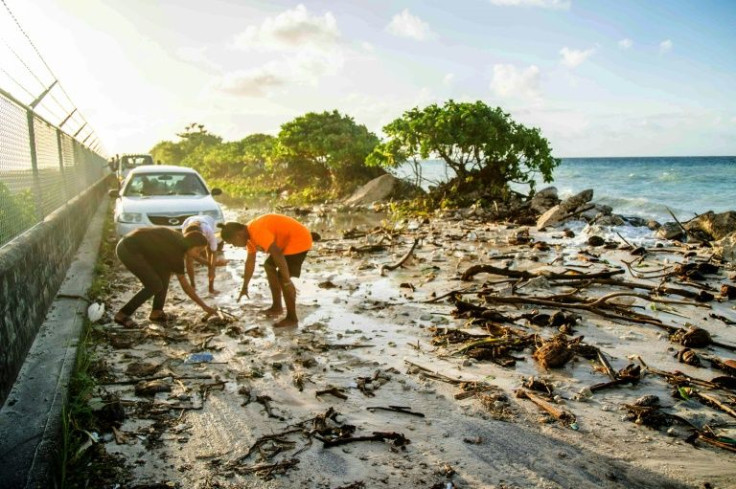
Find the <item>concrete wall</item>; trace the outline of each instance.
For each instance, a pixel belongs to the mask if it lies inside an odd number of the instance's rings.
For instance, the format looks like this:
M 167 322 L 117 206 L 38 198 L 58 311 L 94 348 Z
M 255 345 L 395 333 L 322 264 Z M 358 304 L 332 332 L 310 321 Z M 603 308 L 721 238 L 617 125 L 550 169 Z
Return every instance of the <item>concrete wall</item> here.
M 93 216 L 110 186 L 106 177 L 58 210 L 47 216 L 45 220 L 0 248 L 0 406 L 4 403 L 31 346 L 65 275 L 76 250 Z

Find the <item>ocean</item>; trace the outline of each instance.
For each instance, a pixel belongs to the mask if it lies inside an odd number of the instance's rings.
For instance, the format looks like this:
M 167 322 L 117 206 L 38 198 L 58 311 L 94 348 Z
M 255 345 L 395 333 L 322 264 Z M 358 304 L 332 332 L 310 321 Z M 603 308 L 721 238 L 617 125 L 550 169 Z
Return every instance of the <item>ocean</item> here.
M 728 157 L 627 157 L 605 158 L 564 158 L 553 173 L 554 182 L 547 183 L 537 180 L 537 190 L 550 186 L 557 187 L 559 198 L 566 198 L 591 187 L 594 191 L 593 202 L 611 206 L 616 214 L 653 219 L 661 223 L 673 220 L 667 209 L 671 210 L 679 220 L 684 221 L 706 211 L 722 212 L 736 209 L 736 156 Z M 427 180 L 444 181 L 449 175 L 442 160 L 425 160 L 423 164 L 423 175 Z M 409 174 L 409 167 L 402 167 L 396 173 L 403 176 Z M 527 193 L 528 187 L 516 186 L 516 190 Z M 424 182 L 425 189 L 430 184 Z

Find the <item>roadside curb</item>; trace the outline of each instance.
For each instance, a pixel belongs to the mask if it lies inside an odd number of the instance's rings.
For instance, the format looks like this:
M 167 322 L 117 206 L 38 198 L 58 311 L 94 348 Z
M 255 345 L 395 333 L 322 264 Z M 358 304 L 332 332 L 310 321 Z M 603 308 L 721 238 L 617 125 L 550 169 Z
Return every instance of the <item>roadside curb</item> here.
M 0 489 L 28 489 L 57 487 L 59 482 L 55 480 L 61 448 L 62 410 L 67 401 L 69 380 L 74 367 L 79 339 L 89 303 L 86 294 L 94 276 L 94 269 L 103 232 L 103 226 L 108 208 L 108 200 L 106 196 L 101 202 L 89 225 L 82 241 L 30 350 L 0 413 Z

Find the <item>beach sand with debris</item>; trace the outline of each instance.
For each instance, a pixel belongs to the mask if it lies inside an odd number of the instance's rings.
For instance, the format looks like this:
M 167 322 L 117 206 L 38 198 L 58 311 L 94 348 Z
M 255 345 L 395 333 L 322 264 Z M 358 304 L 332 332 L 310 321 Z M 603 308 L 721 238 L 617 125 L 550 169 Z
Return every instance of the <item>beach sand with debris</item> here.
M 345 215 L 329 212 L 298 217 L 323 237 L 309 254 L 297 283 L 299 328 L 279 329 L 258 312 L 271 304 L 264 272 L 258 267 L 247 299 L 236 302 L 242 279 L 244 251 L 226 246 L 227 265 L 217 270 L 217 295 L 203 297 L 237 317 L 201 319 L 203 314 L 172 281 L 166 310 L 177 318 L 165 326 L 148 322 L 148 304 L 135 314 L 142 328 L 128 331 L 110 321 L 111 315 L 140 287 L 138 281 L 119 264 L 104 318 L 94 325 L 96 370 L 100 386 L 90 404 L 114 406 L 110 430 L 99 434 L 98 450 L 130 474 L 118 487 L 257 488 L 439 488 L 736 487 L 736 454 L 703 440 L 702 436 L 735 438 L 735 387 L 697 383 L 728 374 L 714 368 L 712 361 L 736 359 L 729 345 L 736 345 L 734 302 L 718 294 L 722 284 L 733 284 L 734 268 L 722 267 L 698 281 L 685 284 L 672 277 L 666 285 L 699 293 L 708 289 L 715 299 L 704 303 L 676 295 L 649 296 L 649 292 L 578 280 L 558 284 L 549 274 L 581 275 L 622 270 L 612 278 L 656 286 L 680 264 L 708 262 L 710 249 L 670 243 L 648 243 L 646 255 L 636 254 L 610 231 L 607 246 L 589 247 L 584 229 L 569 238 L 558 229 L 542 232 L 507 223 L 490 223 L 452 215 L 391 223 L 370 211 Z M 492 298 L 602 297 L 615 292 L 635 293 L 605 299 L 620 309 L 648 317 L 660 325 L 605 317 L 588 310 L 524 303 L 498 303 Z M 545 369 L 533 353 L 561 331 L 589 349 L 566 347 L 569 359 L 560 367 Z M 720 346 L 692 347 L 702 367 L 681 363 L 682 340 L 671 339 L 672 330 L 703 327 Z M 484 272 L 462 279 L 463 273 L 476 264 L 535 275 L 523 278 Z M 632 370 L 639 378 L 591 391 L 589 387 L 609 382 Z M 501 342 L 472 359 L 470 342 Z M 460 311 L 456 299 L 489 311 L 484 317 Z M 690 376 L 689 386 L 674 387 L 672 374 Z M 198 291 L 206 291 L 206 269 L 197 269 Z M 558 309 L 566 319 L 560 327 L 550 319 Z M 612 369 L 610 376 L 596 355 L 599 350 Z M 660 409 L 646 405 L 650 395 L 658 396 Z M 254 213 L 231 215 L 245 221 Z M 508 339 L 524 340 L 514 349 Z

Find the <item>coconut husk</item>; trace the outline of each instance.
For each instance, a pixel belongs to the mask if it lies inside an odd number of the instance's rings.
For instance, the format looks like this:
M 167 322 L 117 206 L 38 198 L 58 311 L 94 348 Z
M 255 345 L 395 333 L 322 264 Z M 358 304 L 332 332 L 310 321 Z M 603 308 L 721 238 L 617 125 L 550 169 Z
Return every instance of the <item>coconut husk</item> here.
M 702 366 L 701 365 L 701 361 L 697 354 L 692 349 L 686 348 L 678 352 L 676 356 L 679 362 L 698 367 Z
M 534 352 L 533 356 L 539 363 L 545 369 L 562 367 L 575 356 L 576 348 L 581 338 L 577 338 L 571 341 L 564 335 L 558 335 L 546 341 Z
M 712 339 L 708 331 L 701 328 L 692 327 L 687 331 L 683 332 L 679 332 L 675 334 L 681 345 L 690 348 L 702 348 L 712 344 Z

